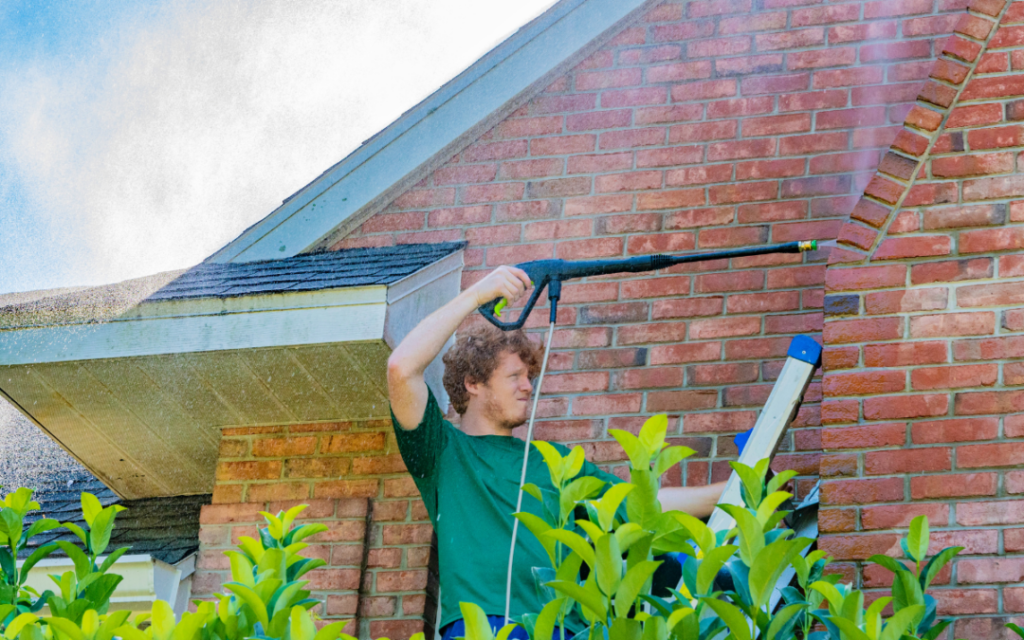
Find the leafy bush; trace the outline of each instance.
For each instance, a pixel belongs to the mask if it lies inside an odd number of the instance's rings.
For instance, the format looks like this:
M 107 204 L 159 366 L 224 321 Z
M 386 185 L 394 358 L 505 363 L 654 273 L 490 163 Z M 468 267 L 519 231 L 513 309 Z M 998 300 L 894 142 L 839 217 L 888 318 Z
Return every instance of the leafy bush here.
M 630 482 L 611 486 L 598 500 L 605 483 L 592 477 L 577 478 L 585 458 L 579 446 L 563 457 L 549 443 L 534 442 L 548 466 L 555 495 L 529 484 L 523 489 L 541 503 L 541 516 L 525 513 L 514 514 L 543 545 L 552 567 L 533 569 L 539 588 L 550 597 L 540 612 L 526 614 L 517 621 L 534 640 L 565 639 L 567 623 L 581 621 L 583 628 L 573 640 L 787 640 L 798 636 L 815 640 L 934 640 L 951 621 L 935 622 L 935 600 L 925 592 L 937 574 L 962 548 L 947 548 L 926 562 L 929 537 L 926 517 L 915 518 L 902 545 L 907 556 L 916 563 L 913 571 L 890 557 L 876 556 L 870 560 L 896 573 L 892 596 L 876 600 L 864 609 L 864 593 L 838 582 L 839 575 L 826 575 L 830 559 L 821 551 L 806 551 L 815 541 L 798 537 L 782 525 L 789 512 L 781 509 L 793 496 L 781 488 L 797 474 L 787 471 L 767 480 L 768 459 L 752 467 L 730 462 L 742 482 L 742 506 L 720 505 L 737 523 L 730 531 L 714 532 L 699 519 L 677 511 L 664 512 L 657 498 L 661 475 L 694 452 L 684 447 L 670 447 L 665 444 L 667 417 L 658 415 L 646 421 L 638 437 L 624 431 L 611 431 L 630 459 Z M 685 553 L 681 583 L 669 601 L 652 595 L 652 577 L 661 563 L 653 558 L 667 552 Z M 471 603 L 461 603 L 468 640 L 496 640 L 482 609 Z M 783 575 L 792 575 L 796 583 L 781 589 L 782 607 L 776 607 L 772 597 Z M 891 603 L 896 613 L 885 622 L 880 614 Z M 497 640 L 505 640 L 514 625 L 508 625 L 497 634 Z M 624 500 L 628 522 L 616 517 Z M 587 517 L 573 519 L 581 506 Z M 582 566 L 586 565 L 587 576 L 580 579 Z M 826 631 L 813 631 L 817 623 Z
M 127 550 L 126 546 L 108 555 L 100 565 L 96 562 L 108 547 L 116 516 L 125 508 L 117 504 L 104 508 L 94 494 L 82 493 L 81 500 L 85 529 L 71 522 L 61 524 L 54 519 L 40 518 L 24 529 L 25 519 L 29 512 L 40 510 L 40 505 L 32 499 L 32 489 L 20 488 L 4 497 L 0 511 L 0 557 L 0 605 L 12 605 L 5 615 L 0 615 L 0 629 L 4 629 L 6 621 L 14 615 L 37 612 L 48 605 L 52 615 L 79 623 L 87 609 L 105 614 L 111 596 L 123 577 L 106 572 Z M 59 576 L 51 575 L 60 595 L 48 590 L 40 594 L 25 584 L 31 569 L 59 548 L 74 562 L 75 569 Z M 29 540 L 39 534 L 60 527 L 67 528 L 81 540 L 86 551 L 67 541 L 59 541 L 41 546 L 30 554 L 19 570 L 17 566 L 17 556 L 29 546 Z

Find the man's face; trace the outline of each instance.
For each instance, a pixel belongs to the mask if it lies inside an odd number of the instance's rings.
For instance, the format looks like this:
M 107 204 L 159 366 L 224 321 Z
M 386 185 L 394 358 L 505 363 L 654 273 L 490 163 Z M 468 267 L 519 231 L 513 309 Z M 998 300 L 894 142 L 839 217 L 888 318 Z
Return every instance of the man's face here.
M 528 374 L 528 369 L 517 354 L 505 352 L 499 356 L 499 364 L 485 384 L 472 385 L 477 393 L 471 395 L 470 403 L 480 402 L 483 414 L 498 426 L 510 430 L 528 421 L 532 392 L 532 387 Z

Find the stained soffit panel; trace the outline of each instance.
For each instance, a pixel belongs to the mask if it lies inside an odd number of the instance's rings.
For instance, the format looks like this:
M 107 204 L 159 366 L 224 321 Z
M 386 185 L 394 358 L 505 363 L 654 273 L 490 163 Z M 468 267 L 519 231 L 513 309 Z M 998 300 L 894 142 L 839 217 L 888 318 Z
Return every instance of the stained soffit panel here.
M 463 255 L 458 250 L 390 284 L 215 298 L 144 301 L 99 322 L 77 320 L 72 324 L 13 326 L 0 330 L 0 392 L 120 496 L 128 499 L 210 493 L 213 485 L 220 429 L 225 427 L 372 419 L 389 416 L 385 382 L 386 362 L 391 350 L 417 320 L 459 293 Z M 430 368 L 429 376 L 440 378 L 437 363 Z

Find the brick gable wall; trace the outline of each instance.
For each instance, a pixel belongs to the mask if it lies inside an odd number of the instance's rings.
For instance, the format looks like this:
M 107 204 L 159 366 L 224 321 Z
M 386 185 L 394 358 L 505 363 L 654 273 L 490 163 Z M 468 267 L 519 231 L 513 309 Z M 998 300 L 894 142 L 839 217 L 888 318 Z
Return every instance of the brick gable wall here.
M 334 248 L 448 240 L 468 240 L 463 285 L 468 286 L 497 265 L 533 259 L 625 256 L 839 236 L 840 248 L 799 256 L 749 258 L 669 270 L 654 277 L 596 279 L 566 284 L 540 409 L 537 437 L 584 445 L 591 459 L 623 474 L 624 455 L 607 434 L 609 427 L 635 430 L 651 413 L 668 412 L 672 441 L 697 451 L 668 481 L 696 485 L 723 478 L 735 453 L 731 435 L 752 425 L 779 371 L 792 335 L 826 333 L 826 375 L 813 385 L 774 466 L 801 471 L 800 493 L 820 474 L 825 478 L 824 543 L 867 588 L 882 585 L 885 577 L 856 573 L 866 548 L 888 550 L 912 512 L 927 511 L 944 542 L 967 541 L 969 554 L 943 583 L 942 611 L 965 616 L 955 637 L 997 637 L 997 619 L 1023 609 L 1020 591 L 989 578 L 997 555 L 1008 554 L 998 571 L 1019 566 L 1012 554 L 1024 548 L 1024 512 L 1011 498 L 1018 485 L 1014 448 L 995 441 L 1024 427 L 996 414 L 1022 401 L 1012 389 L 1024 376 L 1010 359 L 1023 353 L 1012 332 L 1024 330 L 1024 317 L 992 279 L 1014 273 L 1016 179 L 1017 105 L 1008 95 L 989 99 L 1024 62 L 1010 51 L 1018 34 L 1005 30 L 1000 47 L 987 42 L 983 27 L 1003 10 L 984 0 L 968 15 L 962 0 L 892 0 L 821 3 L 805 0 L 698 0 L 663 3 L 357 229 Z M 362 571 L 363 581 L 321 590 L 328 617 L 353 618 L 361 636 L 402 638 L 430 624 L 429 524 L 385 422 L 346 425 L 294 425 L 225 431 L 215 502 L 204 514 L 204 551 L 198 581 L 210 592 L 225 575 L 220 555 L 236 528 L 251 532 L 258 510 L 304 501 L 350 536 L 317 545 L 334 563 L 324 571 Z M 958 519 L 974 509 L 1023 526 L 1002 532 L 1000 523 L 969 524 Z M 988 457 L 995 446 L 1006 464 L 962 467 L 963 452 Z M 890 409 L 937 412 L 944 397 L 946 416 L 898 417 Z M 1008 147 L 972 153 L 971 135 Z M 985 490 L 958 496 L 928 493 L 975 484 Z M 528 325 L 539 339 L 548 313 L 537 311 Z M 976 305 L 963 304 L 958 291 L 977 284 Z M 960 416 L 957 403 L 973 402 L 987 412 Z M 959 567 L 973 563 L 976 582 L 963 583 Z M 977 439 L 959 443 L 962 429 L 977 430 Z M 964 252 L 963 237 L 975 238 L 977 250 Z M 965 379 L 978 394 L 954 390 Z
M 1024 202 L 1018 155 L 1024 145 L 1018 101 L 1024 93 L 1017 71 L 1024 67 L 1024 3 L 975 1 L 937 62 L 928 85 L 842 232 L 826 274 L 825 320 L 826 370 L 823 382 L 823 477 L 822 546 L 843 560 L 858 561 L 874 553 L 899 553 L 897 532 L 918 514 L 928 514 L 933 528 L 933 550 L 956 544 L 966 549 L 935 591 L 940 615 L 958 617 L 952 638 L 1005 638 L 1003 624 L 1024 611 L 1024 558 L 1020 557 L 1024 517 L 1021 445 L 1014 440 L 1024 435 L 1024 384 L 1021 374 L 1024 289 Z M 845 569 L 866 588 L 887 586 L 892 576 L 874 567 L 861 573 L 853 563 Z

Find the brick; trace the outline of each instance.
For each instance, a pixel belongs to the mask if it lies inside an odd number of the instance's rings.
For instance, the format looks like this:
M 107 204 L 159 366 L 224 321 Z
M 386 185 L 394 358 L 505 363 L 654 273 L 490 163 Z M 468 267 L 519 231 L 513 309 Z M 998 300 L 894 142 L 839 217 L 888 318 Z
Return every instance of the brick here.
M 1024 341 L 1018 337 L 1002 338 L 979 340 L 954 341 L 954 358 L 959 361 L 972 360 L 991 360 L 1009 358 L 1019 358 L 1024 357 Z
M 911 283 L 915 285 L 937 282 L 954 282 L 968 280 L 990 278 L 993 274 L 993 260 L 989 258 L 978 258 L 974 259 L 967 259 L 911 265 Z M 964 215 L 957 212 L 950 212 L 948 219 Z M 970 213 L 966 215 L 977 215 Z
M 865 67 L 831 70 L 821 70 L 814 73 L 812 84 L 812 89 L 822 89 L 879 84 L 883 78 L 883 68 L 879 66 L 866 66 Z
M 1024 443 L 1016 442 L 1002 442 L 991 444 L 964 445 L 957 448 L 957 468 L 966 468 L 1020 466 L 1024 460 Z
M 996 153 L 991 154 L 965 155 L 941 158 L 936 158 L 930 162 L 933 175 L 940 177 L 959 177 L 1013 172 L 1014 166 L 1013 153 Z
M 704 151 L 703 147 L 697 146 L 679 146 L 658 149 L 640 150 L 636 151 L 636 164 L 638 168 L 658 167 L 700 163 L 703 159 Z M 688 184 L 684 182 L 680 182 L 677 177 L 674 181 L 670 178 L 679 175 L 674 172 L 669 172 L 667 185 Z M 620 168 L 630 169 L 632 153 L 619 154 L 630 159 L 630 163 Z M 702 167 L 700 169 L 711 170 Z
M 328 436 L 322 444 L 321 453 L 340 453 L 359 452 L 380 451 L 384 449 L 385 443 L 385 434 L 381 432 L 364 432 L 360 433 L 350 433 Z
M 947 362 L 947 345 L 943 342 L 907 342 L 896 344 L 870 344 L 864 346 L 864 359 L 866 367 L 883 367 L 906 366 L 943 363 Z
M 737 96 L 737 81 L 730 79 L 700 81 L 672 86 L 671 95 L 673 101 L 704 100 Z
M 821 488 L 822 504 L 830 506 L 856 504 L 868 504 L 878 502 L 884 502 L 899 501 L 904 499 L 904 481 L 900 478 L 885 478 L 883 479 L 866 479 L 832 480 L 823 483 Z
M 713 207 L 707 208 L 684 210 L 667 215 L 664 222 L 664 229 L 675 229 L 723 225 L 731 223 L 734 217 L 733 207 Z
M 665 387 L 680 387 L 683 383 L 683 369 L 676 367 L 652 367 L 623 371 L 617 375 L 617 388 L 624 389 L 641 389 Z
M 911 520 L 920 515 L 925 515 L 928 519 L 931 526 L 945 526 L 949 520 L 949 504 L 916 504 L 890 505 L 866 507 L 861 510 L 861 525 L 863 529 L 887 529 L 909 527 Z
M 925 210 L 923 214 L 924 229 L 937 229 L 1000 225 L 1005 222 L 1008 208 L 1004 205 L 998 204 L 996 205 L 980 205 L 931 209 Z
M 737 317 L 733 318 L 721 318 L 691 321 L 689 335 L 690 340 L 701 340 L 735 336 L 754 335 L 760 332 L 761 321 L 759 317 Z
M 962 287 L 957 290 L 957 302 L 960 307 L 1000 306 L 1018 304 L 1024 301 L 1024 289 L 1019 282 L 1008 282 L 985 285 L 970 285 Z M 980 335 L 983 327 L 979 325 L 978 330 Z
M 1010 413 L 1021 411 L 1024 406 L 1024 392 L 1008 391 L 1004 392 L 964 392 L 956 394 L 955 403 L 955 414 L 960 415 L 973 415 L 997 413 Z
M 582 396 L 574 398 L 572 405 L 572 415 L 600 415 L 618 413 L 635 413 L 640 410 L 642 394 L 610 394 L 612 395 Z
M 727 364 L 697 365 L 687 367 L 687 379 L 690 385 L 701 386 L 714 386 L 757 381 L 759 374 L 759 366 L 755 363 L 729 363 Z
M 958 583 L 965 584 L 985 584 L 1019 582 L 1024 578 L 1024 558 L 994 558 L 990 559 L 962 559 L 957 564 L 957 573 Z
M 1003 118 L 1003 110 L 1000 104 L 989 104 L 967 105 L 955 108 L 951 112 L 947 122 L 947 128 L 971 127 L 999 123 Z
M 801 219 L 807 217 L 807 202 L 791 201 L 789 202 L 774 202 L 770 203 L 741 205 L 738 209 L 738 222 L 743 223 L 770 222 L 785 220 Z M 738 172 L 741 166 L 736 166 Z
M 905 190 L 905 186 L 887 179 L 877 174 L 871 181 L 865 189 L 865 193 L 880 200 L 889 204 L 895 204 L 903 194 Z
M 799 308 L 800 300 L 799 292 L 793 292 L 745 294 L 730 296 L 727 302 L 727 313 L 759 313 L 795 310 Z
M 803 155 L 834 151 L 847 150 L 849 142 L 849 134 L 845 132 L 832 132 L 828 133 L 799 136 L 791 136 L 782 138 L 779 143 L 779 156 Z
M 827 396 L 873 395 L 877 394 L 899 392 L 904 390 L 906 385 L 906 374 L 902 371 L 872 371 L 855 373 L 831 374 L 823 379 L 823 393 Z
M 821 420 L 822 424 L 838 424 L 856 422 L 859 418 L 860 403 L 855 400 L 824 400 L 821 406 Z
M 818 265 L 780 269 L 769 270 L 767 284 L 769 289 L 789 288 L 822 285 L 826 275 L 823 267 Z
M 825 30 L 821 28 L 810 28 L 808 29 L 795 29 L 773 33 L 756 35 L 755 40 L 758 51 L 773 51 L 821 46 L 825 39 Z M 790 63 L 790 69 L 810 68 L 821 66 L 834 66 L 838 64 L 848 64 L 849 54 L 844 51 L 837 57 L 844 62 L 829 63 L 834 58 L 819 58 L 816 64 L 811 62 L 812 58 L 808 57 L 797 65 Z M 806 25 L 798 24 L 794 21 L 793 27 Z M 832 7 L 845 9 L 848 7 Z
M 858 456 L 855 454 L 845 454 L 841 455 L 823 455 L 820 460 L 818 469 L 811 473 L 830 478 L 844 476 L 849 477 L 858 475 Z
M 1001 251 L 1024 249 L 1024 227 L 1008 227 L 999 229 L 988 229 L 963 232 L 960 237 L 959 250 L 964 253 L 971 253 Z
M 287 460 L 285 464 L 285 476 L 291 478 L 315 478 L 336 477 L 348 474 L 351 464 L 351 458 L 333 458 L 321 457 L 319 458 L 303 458 Z
M 866 452 L 864 456 L 864 474 L 869 475 L 917 474 L 928 472 L 949 471 L 952 467 L 952 449 L 939 447 Z M 865 401 L 865 416 L 868 417 L 868 401 Z
M 641 68 L 623 68 L 619 69 L 583 72 L 575 74 L 575 87 L 577 91 L 583 91 L 616 87 L 637 86 L 641 84 L 642 72 Z
M 790 53 L 788 59 L 788 66 L 790 70 L 813 69 L 851 65 L 856 61 L 857 51 L 855 47 L 837 47 L 828 49 L 797 52 Z
M 904 425 L 899 423 L 888 423 L 882 424 L 857 426 L 823 429 L 821 433 L 821 446 L 827 450 L 862 449 L 904 445 L 906 441 L 906 429 Z
M 911 385 L 914 390 L 923 390 L 961 388 L 984 386 L 990 386 L 996 383 L 998 376 L 998 365 L 992 364 L 990 365 L 966 365 L 946 367 L 920 368 L 913 371 L 911 375 Z
M 664 87 L 644 87 L 605 91 L 601 93 L 601 106 L 605 108 L 614 108 L 666 104 L 668 97 L 668 90 Z M 648 52 L 654 51 L 656 56 L 660 54 L 668 54 L 674 58 L 679 56 L 679 46 L 668 46 L 644 51 Z M 638 110 L 634 116 L 636 124 L 651 124 L 637 117 L 642 110 Z M 693 105 L 685 105 L 690 109 L 680 109 L 678 113 L 694 112 Z M 699 112 L 685 119 L 694 119 L 700 116 Z M 643 61 L 653 61 L 652 58 Z
M 765 157 L 769 157 L 775 154 L 776 143 L 774 139 L 755 139 L 753 140 L 746 140 L 715 143 L 708 145 L 707 158 L 709 162 Z
M 859 362 L 859 349 L 856 347 L 837 348 L 831 347 L 824 350 L 823 359 L 823 367 L 825 371 L 829 371 L 853 368 L 857 367 Z
M 1019 146 L 1024 140 L 1024 127 L 1017 125 L 1012 126 L 978 129 L 967 131 L 967 141 L 970 146 L 971 150 L 980 150 Z
M 863 401 L 864 417 L 869 420 L 886 420 L 927 417 L 944 415 L 948 412 L 949 399 L 947 395 L 933 394 L 920 395 L 868 397 Z
M 959 419 L 919 422 L 912 425 L 912 441 L 917 444 L 929 444 L 949 442 L 957 442 L 994 439 L 998 432 L 998 419 L 994 418 Z
M 885 315 L 921 311 L 946 309 L 948 302 L 948 290 L 944 288 L 928 288 L 878 292 L 870 293 L 865 296 L 865 311 L 871 315 Z
M 948 255 L 951 251 L 951 237 L 944 235 L 937 236 L 917 236 L 902 238 L 889 238 L 883 241 L 875 251 L 872 257 L 875 260 L 890 260 L 921 257 Z
M 677 233 L 663 233 L 652 235 L 641 235 L 631 236 L 627 242 L 627 253 L 632 254 L 659 253 L 669 253 L 694 249 L 696 244 L 695 234 L 691 232 L 681 232 Z
M 216 471 L 216 480 L 220 481 L 227 480 L 250 480 L 277 479 L 281 477 L 282 467 L 282 461 L 241 461 L 237 462 L 219 462 Z
M 862 342 L 874 340 L 889 340 L 901 338 L 903 334 L 903 327 L 900 318 L 878 318 L 875 319 L 839 320 L 825 324 L 824 333 L 825 343 L 829 345 L 856 342 Z
M 910 477 L 911 497 L 916 500 L 925 499 L 979 496 L 995 496 L 998 481 L 996 473 L 975 473 L 977 474 L 939 475 L 929 475 Z
M 722 349 L 721 342 L 713 342 L 687 343 L 652 347 L 651 352 L 650 365 L 673 364 L 719 360 L 721 356 Z
M 365 480 L 340 480 L 315 483 L 313 490 L 314 497 L 321 498 L 376 497 L 380 482 L 376 479 L 367 479 Z
M 615 256 L 622 255 L 623 242 L 621 238 L 606 237 L 597 239 L 562 241 L 557 246 L 556 256 L 561 259 L 571 260 Z
M 680 342 L 685 338 L 686 323 L 672 322 L 668 323 L 647 323 L 621 327 L 618 332 L 618 345 L 626 345 L 665 342 Z
M 654 301 L 652 309 L 652 319 L 684 318 L 714 315 L 718 315 L 722 312 L 723 297 L 698 297 L 700 298 L 659 300 Z
M 647 298 L 684 295 L 688 294 L 690 290 L 690 276 L 670 276 L 672 277 L 649 278 L 622 282 L 622 298 Z
M 632 208 L 633 196 L 629 194 L 609 195 L 581 198 L 569 198 L 565 204 L 565 216 L 588 215 L 628 211 Z
M 595 134 L 582 134 L 578 135 L 555 136 L 537 138 L 529 140 L 529 153 L 534 156 L 557 155 L 576 153 L 591 152 L 595 150 L 597 139 Z
M 691 413 L 683 416 L 683 433 L 737 433 L 751 428 L 756 420 L 756 413 L 751 411 L 743 411 L 721 412 L 717 411 L 710 413 Z
M 637 199 L 637 210 L 642 211 L 685 208 L 706 205 L 704 189 L 683 189 L 681 190 L 659 190 L 653 193 L 640 194 Z M 660 175 L 659 184 L 652 188 L 660 188 Z M 635 188 L 646 188 L 642 185 Z
M 685 411 L 690 411 L 715 408 L 718 392 L 714 390 L 686 390 L 684 391 L 652 391 L 647 393 L 646 412 Z
M 872 248 L 879 234 L 878 232 L 872 229 L 859 225 L 850 223 L 842 225 L 837 236 L 837 240 L 840 244 L 857 247 L 864 250 L 868 250 Z
M 956 95 L 956 90 L 952 88 L 934 81 L 928 81 L 923 87 L 919 96 L 919 99 L 943 108 L 948 108 L 952 103 Z M 967 90 L 961 98 L 967 100 L 966 96 Z M 971 82 L 969 83 L 968 88 L 969 90 Z
M 974 335 L 986 335 L 994 333 L 995 325 L 995 314 L 991 312 L 979 312 L 975 313 L 953 313 L 910 317 L 910 337 L 917 338 Z

